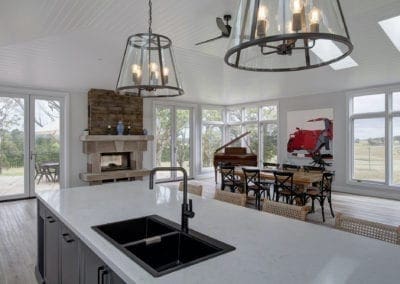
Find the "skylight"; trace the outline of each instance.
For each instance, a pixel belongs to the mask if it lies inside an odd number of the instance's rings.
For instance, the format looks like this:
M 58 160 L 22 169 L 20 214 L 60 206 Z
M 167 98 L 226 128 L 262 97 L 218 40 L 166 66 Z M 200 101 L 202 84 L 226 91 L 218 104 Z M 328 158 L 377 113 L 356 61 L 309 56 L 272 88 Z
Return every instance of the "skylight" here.
M 337 57 L 341 56 L 343 53 L 332 41 L 326 40 L 317 40 L 314 47 L 310 50 L 323 61 L 328 61 Z M 358 64 L 349 56 L 348 56 L 343 59 L 337 62 L 330 64 L 330 67 L 335 70 L 338 70 L 345 69 L 358 66 Z
M 380 21 L 379 24 L 389 38 L 397 49 L 400 51 L 400 16 L 396 16 L 398 17 L 388 18 L 390 19 Z

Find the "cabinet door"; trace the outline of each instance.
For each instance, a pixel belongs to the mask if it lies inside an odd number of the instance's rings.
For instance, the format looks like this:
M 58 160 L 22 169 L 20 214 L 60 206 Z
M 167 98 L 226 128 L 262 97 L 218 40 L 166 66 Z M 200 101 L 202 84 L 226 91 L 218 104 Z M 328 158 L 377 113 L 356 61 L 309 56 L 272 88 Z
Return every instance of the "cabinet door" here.
M 45 282 L 48 284 L 55 284 L 59 283 L 59 245 L 60 225 L 59 221 L 46 209 L 45 220 L 45 225 L 44 256 L 44 270 Z
M 62 224 L 60 243 L 61 241 L 61 284 L 72 284 L 79 283 L 79 255 L 78 238 L 70 231 Z
M 101 278 L 105 279 L 106 275 L 104 275 L 106 267 L 103 261 L 87 247 L 83 246 L 82 250 L 83 256 L 83 283 L 88 284 L 94 284 L 103 283 Z
M 86 284 L 124 284 L 125 282 L 121 279 L 110 269 L 106 265 L 97 255 L 86 246 L 82 245 L 82 250 L 83 258 L 82 256 L 83 261 L 82 282 Z

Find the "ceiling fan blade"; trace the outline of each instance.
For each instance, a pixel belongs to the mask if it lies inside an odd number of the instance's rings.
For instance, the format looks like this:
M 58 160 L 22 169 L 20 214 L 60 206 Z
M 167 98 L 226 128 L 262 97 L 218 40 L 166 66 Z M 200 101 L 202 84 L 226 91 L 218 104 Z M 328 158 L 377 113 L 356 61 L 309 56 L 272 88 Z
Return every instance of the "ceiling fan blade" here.
M 195 44 L 196 46 L 204 44 L 218 39 L 226 37 L 222 35 L 205 41 L 200 42 Z
M 228 29 L 222 19 L 223 18 L 218 17 L 217 16 L 216 21 L 218 27 L 221 31 L 223 35 L 228 36 L 229 36 L 230 33 Z

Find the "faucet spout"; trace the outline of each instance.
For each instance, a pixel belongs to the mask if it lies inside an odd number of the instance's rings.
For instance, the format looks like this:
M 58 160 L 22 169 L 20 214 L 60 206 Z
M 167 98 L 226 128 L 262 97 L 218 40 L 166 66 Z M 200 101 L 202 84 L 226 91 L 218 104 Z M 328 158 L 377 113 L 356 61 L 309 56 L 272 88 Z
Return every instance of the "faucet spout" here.
M 154 187 L 154 175 L 159 171 L 168 171 L 170 172 L 174 171 L 178 171 L 182 172 L 183 176 L 183 201 L 181 209 L 182 210 L 181 215 L 181 231 L 188 233 L 189 230 L 188 225 L 188 218 L 193 218 L 195 214 L 193 210 L 192 200 L 190 199 L 188 204 L 187 191 L 188 179 L 186 170 L 182 167 L 155 167 L 157 168 L 153 168 L 150 172 L 149 183 L 149 188 L 151 191 Z

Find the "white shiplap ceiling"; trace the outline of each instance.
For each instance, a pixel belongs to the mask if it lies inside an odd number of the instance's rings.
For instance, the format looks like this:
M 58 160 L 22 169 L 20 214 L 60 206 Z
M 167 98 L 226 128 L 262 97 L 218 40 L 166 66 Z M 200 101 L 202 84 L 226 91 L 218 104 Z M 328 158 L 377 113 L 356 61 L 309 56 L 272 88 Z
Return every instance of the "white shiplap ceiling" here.
M 176 50 L 178 63 L 183 64 L 181 68 L 184 84 L 189 90 L 180 100 L 214 104 L 240 103 L 288 96 L 324 93 L 375 85 L 400 82 L 400 54 L 379 27 L 378 21 L 395 16 L 400 15 L 400 0 L 342 0 L 342 5 L 355 49 L 352 56 L 358 63 L 359 67 L 334 72 L 329 66 L 314 70 L 289 73 L 253 73 L 235 70 L 225 66 L 222 62 L 228 40 L 224 39 L 199 47 L 193 45 L 197 42 L 220 34 L 215 24 L 215 17 L 228 13 L 234 14 L 238 0 L 153 0 L 153 31 L 167 35 L 172 39 Z M 0 84 L 26 86 L 74 91 L 86 91 L 91 87 L 114 89 L 126 39 L 131 34 L 145 31 L 147 26 L 147 0 L 0 0 Z

